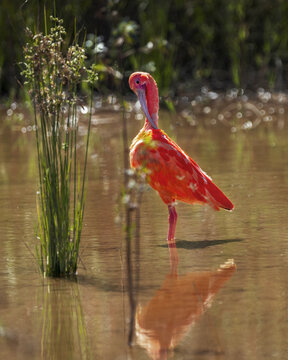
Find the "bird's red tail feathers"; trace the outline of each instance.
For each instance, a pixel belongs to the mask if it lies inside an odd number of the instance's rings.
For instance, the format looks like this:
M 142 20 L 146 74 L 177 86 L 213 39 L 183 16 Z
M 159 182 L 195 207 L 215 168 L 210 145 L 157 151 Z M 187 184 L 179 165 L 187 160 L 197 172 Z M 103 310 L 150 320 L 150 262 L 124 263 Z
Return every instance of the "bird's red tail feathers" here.
M 209 195 L 209 200 L 210 200 L 212 204 L 211 204 L 216 210 L 220 210 L 218 209 L 221 208 L 228 210 L 233 210 L 234 206 L 232 203 L 218 187 L 211 181 L 210 180 L 206 186 L 206 190 L 208 191 Z

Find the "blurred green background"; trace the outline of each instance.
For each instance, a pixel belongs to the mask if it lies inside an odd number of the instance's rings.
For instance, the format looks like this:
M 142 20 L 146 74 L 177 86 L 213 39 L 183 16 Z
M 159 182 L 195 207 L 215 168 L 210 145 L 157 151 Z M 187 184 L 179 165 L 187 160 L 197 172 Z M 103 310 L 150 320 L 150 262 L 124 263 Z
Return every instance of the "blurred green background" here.
M 124 92 L 128 89 L 125 80 L 133 70 L 142 70 L 151 72 L 156 78 L 162 95 L 171 96 L 195 90 L 204 85 L 220 90 L 229 87 L 257 88 L 262 87 L 278 90 L 286 90 L 288 50 L 288 2 L 284 0 L 187 0 L 129 0 L 45 0 L 0 0 L 0 96 L 7 96 L 11 98 L 21 95 L 21 63 L 23 55 L 23 46 L 25 42 L 25 27 L 43 30 L 43 10 L 45 5 L 48 15 L 53 12 L 54 4 L 57 11 L 57 16 L 64 19 L 64 23 L 69 35 L 66 42 L 73 39 L 76 24 L 76 31 L 80 31 L 87 47 L 88 61 L 98 63 L 101 76 L 101 90 Z

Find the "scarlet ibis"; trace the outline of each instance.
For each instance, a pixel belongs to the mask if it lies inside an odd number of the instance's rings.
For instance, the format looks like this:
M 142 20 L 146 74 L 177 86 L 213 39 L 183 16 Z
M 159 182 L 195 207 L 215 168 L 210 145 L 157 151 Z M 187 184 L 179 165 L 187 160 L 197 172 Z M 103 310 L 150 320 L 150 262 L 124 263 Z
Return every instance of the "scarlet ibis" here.
M 175 208 L 175 201 L 177 200 L 192 204 L 197 203 L 208 204 L 216 210 L 223 208 L 227 210 L 232 210 L 235 206 L 212 181 L 210 177 L 162 130 L 158 126 L 158 115 L 159 105 L 158 90 L 156 82 L 149 73 L 141 72 L 134 72 L 129 79 L 129 85 L 131 89 L 137 96 L 141 105 L 142 110 L 146 117 L 144 126 L 133 140 L 130 149 L 130 159 L 131 167 L 145 172 L 148 182 L 159 194 L 164 203 L 168 205 L 169 215 L 169 219 L 168 244 L 170 248 L 175 247 L 175 233 L 177 218 L 177 214 Z

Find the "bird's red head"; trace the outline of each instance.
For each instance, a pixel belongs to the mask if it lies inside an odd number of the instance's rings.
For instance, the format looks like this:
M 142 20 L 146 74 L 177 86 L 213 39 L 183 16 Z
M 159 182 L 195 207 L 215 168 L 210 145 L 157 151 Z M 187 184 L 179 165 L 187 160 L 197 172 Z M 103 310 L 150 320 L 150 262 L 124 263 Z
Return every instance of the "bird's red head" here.
M 157 85 L 155 81 L 152 76 L 148 73 L 142 72 L 136 72 L 130 75 L 129 81 L 129 85 L 132 91 L 137 95 L 141 105 L 143 111 L 146 117 L 150 124 L 153 128 L 157 128 L 158 120 L 158 113 L 159 105 L 158 90 Z

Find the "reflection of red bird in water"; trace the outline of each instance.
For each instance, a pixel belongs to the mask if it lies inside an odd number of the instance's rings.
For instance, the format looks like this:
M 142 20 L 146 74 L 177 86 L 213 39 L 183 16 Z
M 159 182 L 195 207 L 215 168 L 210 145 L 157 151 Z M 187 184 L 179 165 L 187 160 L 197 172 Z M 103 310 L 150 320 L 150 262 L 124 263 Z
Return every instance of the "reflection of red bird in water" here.
M 175 208 L 175 200 L 179 200 L 190 204 L 197 203 L 208 204 L 216 210 L 223 208 L 228 210 L 232 210 L 234 206 L 218 187 L 213 183 L 211 179 L 176 143 L 171 140 L 165 132 L 158 128 L 158 114 L 159 104 L 157 84 L 150 74 L 141 72 L 137 72 L 130 75 L 129 82 L 130 87 L 137 95 L 146 118 L 144 126 L 139 133 L 134 139 L 130 148 L 130 159 L 132 167 L 144 171 L 147 175 L 148 183 L 158 192 L 164 203 L 168 205 L 169 213 L 169 222 L 168 243 L 170 247 L 175 246 L 174 238 L 175 234 L 177 215 Z
M 190 273 L 179 277 L 172 273 L 167 276 L 160 289 L 156 292 L 154 296 L 144 307 L 138 306 L 136 312 L 136 335 L 137 343 L 147 350 L 153 360 L 167 360 L 169 350 L 173 350 L 180 341 L 208 307 L 212 305 L 213 298 L 234 273 L 236 266 L 232 260 L 228 260 L 225 264 L 221 265 L 216 271 L 198 272 Z

